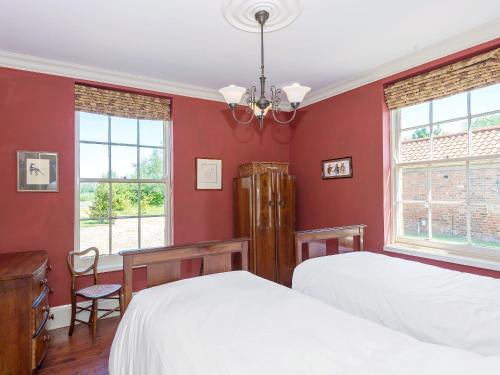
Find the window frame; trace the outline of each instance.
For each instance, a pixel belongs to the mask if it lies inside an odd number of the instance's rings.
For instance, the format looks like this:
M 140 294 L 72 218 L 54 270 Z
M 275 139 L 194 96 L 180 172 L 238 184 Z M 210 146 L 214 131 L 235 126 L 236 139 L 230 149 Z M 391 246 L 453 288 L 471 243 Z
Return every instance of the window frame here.
M 165 222 L 164 234 L 165 238 L 165 246 L 170 246 L 173 242 L 173 185 L 172 181 L 173 177 L 172 160 L 173 146 L 172 137 L 173 133 L 172 128 L 172 120 L 163 122 L 163 147 L 151 147 L 145 146 L 146 148 L 163 149 L 163 164 L 164 176 L 161 180 L 165 187 L 164 215 L 148 215 L 144 217 L 165 217 Z M 136 179 L 130 180 L 107 178 L 86 178 L 80 179 L 80 118 L 79 113 L 84 111 L 75 110 L 75 148 L 74 203 L 74 247 L 75 251 L 80 251 L 80 183 L 97 182 L 102 182 L 111 184 L 116 183 L 159 183 L 158 179 L 140 179 L 138 175 Z M 100 253 L 100 257 L 98 265 L 98 272 L 107 272 L 123 270 L 123 257 L 116 253 L 113 255 L 111 246 L 112 240 L 110 235 L 109 242 L 110 246 L 109 253 Z M 78 268 L 86 268 L 91 265 L 92 259 L 85 257 L 75 257 L 75 266 Z M 83 141 L 83 143 L 95 144 L 112 145 L 132 146 L 132 144 L 110 142 L 109 133 L 112 125 L 108 123 L 108 142 L 90 141 Z M 138 241 L 140 241 L 140 215 L 138 211 L 137 215 L 132 218 L 138 218 Z M 139 138 L 135 147 L 139 148 L 144 146 L 139 144 Z M 111 155 L 108 153 L 108 163 L 111 164 Z M 119 217 L 118 220 L 129 218 L 129 216 Z M 104 114 L 108 117 L 108 121 L 111 116 Z
M 429 123 L 405 128 L 401 128 L 401 109 L 390 110 L 390 155 L 391 191 L 391 213 L 390 218 L 391 234 L 389 243 L 384 246 L 384 250 L 394 252 L 462 264 L 491 269 L 500 270 L 500 248 L 487 247 L 471 244 L 471 209 L 472 205 L 470 201 L 470 164 L 477 161 L 488 160 L 500 161 L 500 154 L 471 156 L 472 136 L 472 119 L 489 115 L 500 114 L 500 109 L 476 114 L 471 113 L 471 90 L 467 90 L 467 115 L 433 123 L 433 101 L 429 101 Z M 432 240 L 432 205 L 439 204 L 439 201 L 433 201 L 430 193 L 432 188 L 431 183 L 433 166 L 455 165 L 462 162 L 465 166 L 465 203 L 466 215 L 467 243 L 463 244 L 436 240 Z M 427 181 L 427 198 L 418 203 L 424 203 L 427 209 L 428 230 L 429 236 L 425 239 L 412 238 L 400 235 L 398 226 L 401 219 L 398 214 L 399 205 L 413 200 L 402 200 L 402 186 L 400 182 L 400 172 L 406 167 L 426 167 L 428 172 Z M 433 131 L 435 126 L 454 122 L 462 120 L 467 120 L 468 148 L 468 155 L 461 158 L 433 159 Z M 399 150 L 401 133 L 405 131 L 422 129 L 429 128 L 429 140 L 430 154 L 428 160 L 399 162 L 400 155 Z M 445 201 L 449 204 L 456 204 L 460 201 Z

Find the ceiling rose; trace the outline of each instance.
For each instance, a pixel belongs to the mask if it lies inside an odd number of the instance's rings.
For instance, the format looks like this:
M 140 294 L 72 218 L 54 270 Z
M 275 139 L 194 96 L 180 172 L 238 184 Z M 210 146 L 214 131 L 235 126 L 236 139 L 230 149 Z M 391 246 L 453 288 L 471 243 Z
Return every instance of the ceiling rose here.
M 225 18 L 230 24 L 239 29 L 249 32 L 260 33 L 260 26 L 255 20 L 255 15 L 258 11 L 263 10 L 269 12 L 269 18 L 266 24 L 266 32 L 276 31 L 289 25 L 299 16 L 303 8 L 303 0 L 227 0 L 223 6 L 222 11 Z

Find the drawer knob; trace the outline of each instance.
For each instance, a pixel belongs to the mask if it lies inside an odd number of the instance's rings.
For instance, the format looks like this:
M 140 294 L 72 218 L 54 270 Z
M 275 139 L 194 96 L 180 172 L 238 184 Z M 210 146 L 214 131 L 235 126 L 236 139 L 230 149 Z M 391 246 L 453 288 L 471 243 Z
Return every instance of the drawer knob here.
M 54 293 L 53 289 L 49 288 L 49 293 L 52 294 Z
M 48 280 L 46 279 L 47 278 L 40 280 L 40 286 L 43 286 L 48 284 Z
M 46 267 L 47 272 L 48 271 L 52 271 L 52 268 L 50 264 L 49 263 Z
M 54 320 L 54 314 L 50 314 L 52 315 L 49 315 L 48 319 L 53 320 Z
M 47 334 L 43 336 L 43 341 L 45 342 L 49 342 L 51 338 L 50 335 Z

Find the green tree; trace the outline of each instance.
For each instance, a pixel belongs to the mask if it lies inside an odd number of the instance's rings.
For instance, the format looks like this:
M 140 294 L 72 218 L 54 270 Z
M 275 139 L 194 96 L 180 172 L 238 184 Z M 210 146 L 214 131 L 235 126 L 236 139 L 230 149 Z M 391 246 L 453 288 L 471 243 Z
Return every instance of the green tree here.
M 491 127 L 496 127 L 500 126 L 500 113 L 492 115 L 483 117 L 481 117 L 473 118 L 471 124 L 472 129 L 477 129 Z
M 94 199 L 88 210 L 90 218 L 98 220 L 101 224 L 107 221 L 109 213 L 109 184 L 105 183 L 99 183 L 95 190 Z M 122 184 L 112 184 L 112 203 L 111 216 L 115 216 L 117 211 L 121 211 L 128 207 L 130 203 L 129 193 L 125 187 L 119 185 Z
M 411 136 L 412 139 L 417 139 L 428 138 L 430 135 L 428 128 L 421 128 L 414 131 Z M 438 125 L 433 128 L 433 135 L 440 135 L 442 131 L 441 127 L 442 126 Z

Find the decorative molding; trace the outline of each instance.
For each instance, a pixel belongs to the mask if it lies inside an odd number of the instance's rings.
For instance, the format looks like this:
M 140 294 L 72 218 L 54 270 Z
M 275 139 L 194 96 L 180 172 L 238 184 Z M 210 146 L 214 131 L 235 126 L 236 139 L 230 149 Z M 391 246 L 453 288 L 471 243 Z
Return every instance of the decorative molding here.
M 91 66 L 69 63 L 0 50 L 0 66 L 5 67 L 79 79 L 153 91 L 176 95 L 191 97 L 220 102 L 225 102 L 217 90 L 209 88 L 158 79 L 99 68 Z M 481 26 L 420 50 L 414 53 L 380 66 L 357 78 L 343 81 L 314 90 L 307 96 L 301 106 L 302 108 L 320 101 L 418 66 L 463 50 L 495 39 L 500 37 L 500 18 Z
M 421 49 L 411 54 L 379 66 L 373 69 L 367 73 L 357 78 L 340 82 L 312 91 L 312 94 L 308 95 L 301 106 L 302 108 L 315 103 L 376 81 L 421 65 L 449 55 L 461 51 L 498 38 L 500 37 L 500 19 L 485 24 L 477 28 L 475 28 L 443 41 Z
M 0 66 L 4 67 L 17 69 L 72 78 L 80 80 L 92 81 L 159 92 L 163 93 L 197 98 L 221 102 L 225 102 L 217 90 L 209 88 L 164 80 L 143 76 L 130 74 L 112 70 L 108 70 L 92 66 L 69 63 L 55 60 L 42 58 L 0 50 Z
M 229 24 L 241 30 L 256 33 L 260 33 L 260 26 L 255 18 L 255 14 L 259 11 L 264 10 L 270 14 L 269 19 L 266 23 L 265 32 L 272 32 L 283 28 L 293 23 L 303 10 L 303 0 L 227 0 L 222 9 L 223 15 Z

